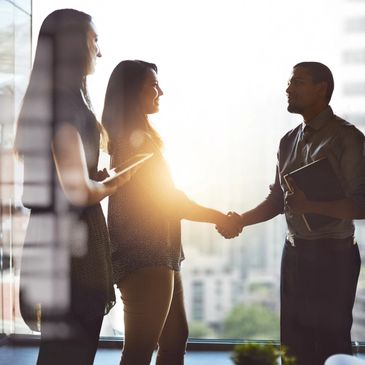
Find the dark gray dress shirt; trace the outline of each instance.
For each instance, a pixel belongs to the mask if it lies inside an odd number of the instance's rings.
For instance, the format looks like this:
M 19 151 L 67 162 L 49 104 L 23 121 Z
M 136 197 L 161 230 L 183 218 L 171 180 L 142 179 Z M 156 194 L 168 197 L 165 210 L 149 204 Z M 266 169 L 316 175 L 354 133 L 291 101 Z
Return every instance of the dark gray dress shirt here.
M 332 108 L 329 106 L 306 125 L 304 122 L 289 132 L 281 139 L 278 154 L 275 183 L 270 186 L 271 191 L 267 198 L 270 202 L 278 207 L 285 215 L 288 227 L 288 239 L 298 238 L 305 239 L 334 238 L 345 238 L 354 234 L 354 225 L 352 220 L 336 220 L 312 232 L 308 230 L 301 215 L 292 213 L 284 204 L 284 195 L 287 189 L 283 176 L 288 173 L 320 158 L 327 157 L 340 181 L 347 197 L 352 199 L 361 206 L 365 208 L 365 167 L 364 144 L 364 135 L 353 125 L 333 114 Z

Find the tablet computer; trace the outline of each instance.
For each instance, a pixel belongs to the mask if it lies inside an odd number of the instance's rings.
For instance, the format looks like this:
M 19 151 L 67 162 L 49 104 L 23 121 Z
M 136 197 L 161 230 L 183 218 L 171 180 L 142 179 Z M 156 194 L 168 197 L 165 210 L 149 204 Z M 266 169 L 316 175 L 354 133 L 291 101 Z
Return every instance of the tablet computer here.
M 341 184 L 328 158 L 324 157 L 317 160 L 290 172 L 284 176 L 285 183 L 290 191 L 293 191 L 288 178 L 292 178 L 300 190 L 302 190 L 308 199 L 314 201 L 331 201 L 344 199 L 346 196 Z M 341 221 L 337 218 L 311 213 L 307 213 L 302 215 L 305 224 L 310 232 L 314 231 L 330 223 Z
M 103 183 L 107 183 L 115 179 L 134 168 L 143 163 L 149 159 L 153 156 L 153 153 L 144 153 L 142 154 L 137 154 L 133 156 L 124 162 L 120 165 L 112 169 L 108 170 L 109 177 L 103 180 Z

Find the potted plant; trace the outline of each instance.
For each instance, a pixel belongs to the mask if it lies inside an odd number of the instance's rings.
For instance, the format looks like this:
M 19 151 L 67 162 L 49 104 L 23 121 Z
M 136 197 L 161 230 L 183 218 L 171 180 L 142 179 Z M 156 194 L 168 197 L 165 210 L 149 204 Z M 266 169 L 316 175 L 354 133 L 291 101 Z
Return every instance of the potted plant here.
M 294 358 L 287 355 L 286 349 L 282 347 L 281 349 L 277 348 L 271 344 L 260 344 L 249 343 L 243 344 L 236 345 L 231 356 L 231 358 L 235 365 L 277 365 L 280 357 L 283 365 L 295 365 L 296 363 Z

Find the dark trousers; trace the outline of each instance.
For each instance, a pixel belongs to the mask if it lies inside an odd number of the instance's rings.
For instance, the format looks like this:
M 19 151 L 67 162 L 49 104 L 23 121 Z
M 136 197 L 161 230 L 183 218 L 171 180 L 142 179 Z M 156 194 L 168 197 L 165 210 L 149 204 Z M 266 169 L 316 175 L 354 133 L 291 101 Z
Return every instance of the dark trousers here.
M 98 316 L 91 318 L 81 315 L 70 315 L 65 318 L 49 318 L 42 321 L 42 326 L 41 339 L 37 363 L 37 365 L 93 365 L 94 359 L 98 345 L 99 335 L 103 319 L 103 313 Z
M 288 241 L 284 245 L 281 268 L 281 344 L 287 347 L 290 353 L 296 357 L 299 365 L 322 365 L 329 356 L 337 353 L 352 354 L 351 339 L 352 313 L 360 267 L 360 257 L 357 244 L 353 245 L 353 237 L 344 240 L 326 239 L 312 241 L 296 240 L 293 247 Z

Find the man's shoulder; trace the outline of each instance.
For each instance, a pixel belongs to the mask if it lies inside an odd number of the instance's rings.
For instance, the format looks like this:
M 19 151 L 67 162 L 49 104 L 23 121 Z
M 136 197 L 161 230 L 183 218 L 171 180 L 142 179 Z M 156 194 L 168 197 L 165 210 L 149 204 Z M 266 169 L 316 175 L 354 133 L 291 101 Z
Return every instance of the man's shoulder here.
M 363 139 L 365 138 L 363 133 L 352 123 L 348 121 L 343 118 L 336 115 L 334 115 L 333 120 L 332 122 L 336 129 L 339 135 L 340 135 L 344 138 L 347 138 L 352 136 L 354 138 L 359 138 Z

